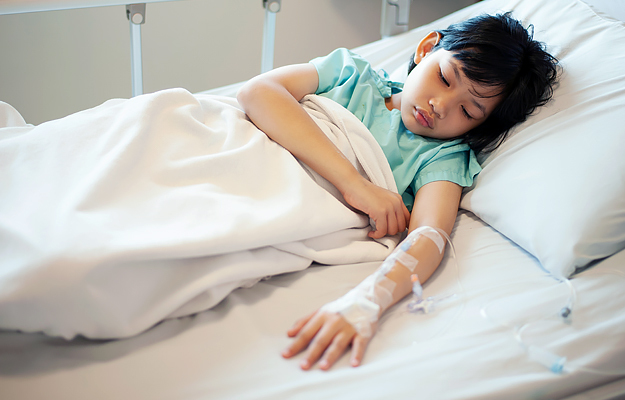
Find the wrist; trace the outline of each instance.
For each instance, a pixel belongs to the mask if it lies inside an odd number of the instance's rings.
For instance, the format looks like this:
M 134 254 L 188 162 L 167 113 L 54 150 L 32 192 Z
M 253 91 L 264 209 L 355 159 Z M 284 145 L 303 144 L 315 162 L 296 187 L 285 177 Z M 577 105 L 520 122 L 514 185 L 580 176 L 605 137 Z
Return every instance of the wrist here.
M 366 190 L 367 186 L 372 184 L 358 172 L 353 166 L 351 170 L 346 170 L 338 180 L 334 184 L 342 195 L 346 198 L 350 197 L 350 196 L 354 197 L 355 194 L 364 190 Z

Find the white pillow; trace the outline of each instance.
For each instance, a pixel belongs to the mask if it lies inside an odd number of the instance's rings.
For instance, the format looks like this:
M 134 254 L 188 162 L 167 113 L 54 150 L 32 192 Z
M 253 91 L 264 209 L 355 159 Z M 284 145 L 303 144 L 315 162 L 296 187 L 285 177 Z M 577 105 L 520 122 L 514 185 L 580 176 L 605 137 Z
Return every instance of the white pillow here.
M 599 259 L 612 255 L 625 247 L 625 23 L 602 18 L 583 2 L 567 0 L 524 0 L 516 3 L 513 16 L 535 26 L 535 38 L 547 44 L 549 51 L 561 61 L 563 72 L 553 101 L 515 129 L 510 138 L 482 161 L 483 169 L 472 188 L 463 197 L 461 207 L 471 211 L 539 259 L 544 268 L 556 276 L 567 276 Z
M 13 107 L 7 103 L 0 101 L 0 128 L 13 127 L 28 126 L 19 112 Z

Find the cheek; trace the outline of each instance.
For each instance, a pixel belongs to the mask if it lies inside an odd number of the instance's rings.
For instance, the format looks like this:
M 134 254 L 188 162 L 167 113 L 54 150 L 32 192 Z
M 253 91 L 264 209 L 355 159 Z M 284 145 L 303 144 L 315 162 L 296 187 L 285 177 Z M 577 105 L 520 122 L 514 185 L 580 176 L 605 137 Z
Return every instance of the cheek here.
M 455 131 L 455 132 L 462 131 L 468 128 L 467 120 L 461 116 L 456 113 L 453 114 L 455 115 L 449 116 L 445 120 L 446 125 L 447 129 Z
M 452 118 L 448 118 L 441 127 L 444 132 L 447 138 L 452 138 L 460 136 L 464 134 L 480 124 L 467 119 L 462 115 L 457 115 Z
M 424 75 L 417 73 L 421 71 L 414 70 L 407 78 L 404 84 L 403 92 L 412 98 L 418 97 L 424 94 L 428 87 L 427 82 L 433 78 L 427 77 L 422 76 Z

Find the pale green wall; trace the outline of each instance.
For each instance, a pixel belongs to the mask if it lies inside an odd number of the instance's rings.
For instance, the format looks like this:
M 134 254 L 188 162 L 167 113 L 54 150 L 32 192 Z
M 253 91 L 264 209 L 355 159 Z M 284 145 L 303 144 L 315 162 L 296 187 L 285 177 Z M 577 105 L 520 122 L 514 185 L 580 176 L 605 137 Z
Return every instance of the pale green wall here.
M 110 98 L 129 97 L 131 93 L 130 70 L 129 27 L 123 6 L 0 16 L 0 99 L 16 107 L 29 123 L 36 124 L 97 105 Z M 172 87 L 181 87 L 196 92 L 248 79 L 259 72 L 264 14 L 261 0 L 185 0 L 147 5 L 146 22 L 142 30 L 144 80 L 144 92 L 150 92 Z M 275 66 L 307 61 L 311 58 L 325 54 L 337 47 L 354 47 L 379 39 L 381 0 L 283 0 L 283 7 L 277 18 Z M 471 0 L 413 0 L 410 27 L 416 27 L 469 4 Z

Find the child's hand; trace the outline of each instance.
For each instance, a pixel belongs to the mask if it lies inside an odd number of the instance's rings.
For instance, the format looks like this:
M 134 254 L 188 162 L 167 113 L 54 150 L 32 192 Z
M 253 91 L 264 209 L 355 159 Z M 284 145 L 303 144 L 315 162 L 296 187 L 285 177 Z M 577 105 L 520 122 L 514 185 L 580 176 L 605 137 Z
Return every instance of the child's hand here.
M 367 214 L 375 223 L 375 230 L 370 232 L 369 236 L 376 239 L 381 238 L 387 235 L 394 235 L 404 231 L 408 225 L 410 220 L 410 214 L 403 202 L 401 195 L 375 185 L 367 180 L 363 179 L 358 182 L 355 182 L 343 192 L 344 199 L 353 207 Z
M 320 359 L 319 366 L 323 371 L 329 369 L 334 363 L 346 350 L 348 346 L 352 343 L 351 360 L 351 365 L 355 367 L 361 363 L 366 348 L 371 338 L 359 336 L 355 330 L 340 314 L 320 311 L 316 311 L 311 314 L 297 321 L 287 333 L 289 337 L 296 337 L 290 346 L 282 352 L 282 357 L 289 358 L 307 348 L 304 358 L 300 363 L 300 367 L 304 370 L 310 369 L 315 362 Z

